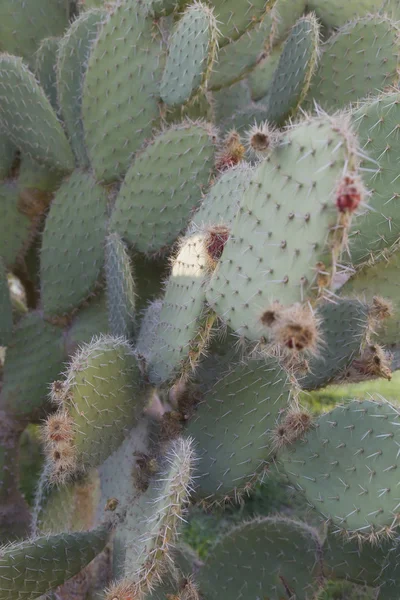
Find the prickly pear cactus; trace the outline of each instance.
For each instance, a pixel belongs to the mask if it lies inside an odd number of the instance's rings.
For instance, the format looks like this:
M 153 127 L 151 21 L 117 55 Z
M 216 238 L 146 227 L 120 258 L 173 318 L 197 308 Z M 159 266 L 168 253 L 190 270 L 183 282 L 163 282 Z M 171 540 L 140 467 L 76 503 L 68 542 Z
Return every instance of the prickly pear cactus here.
M 312 600 L 328 592 L 330 580 L 371 588 L 369 598 L 398 598 L 400 423 L 396 371 L 400 369 L 399 306 L 400 97 L 398 92 L 400 39 L 396 2 L 361 0 L 256 0 L 252 1 L 90 0 L 0 0 L 0 600 L 64 599 L 69 600 Z M 181 540 L 194 518 L 206 509 L 216 525 L 216 539 L 200 554 Z M 270 475 L 279 481 L 281 499 L 264 515 L 253 509 L 250 520 L 243 519 L 248 506 L 271 485 Z M 40 469 L 32 464 L 31 435 L 40 449 Z M 326 409 L 316 410 L 316 399 L 324 398 Z

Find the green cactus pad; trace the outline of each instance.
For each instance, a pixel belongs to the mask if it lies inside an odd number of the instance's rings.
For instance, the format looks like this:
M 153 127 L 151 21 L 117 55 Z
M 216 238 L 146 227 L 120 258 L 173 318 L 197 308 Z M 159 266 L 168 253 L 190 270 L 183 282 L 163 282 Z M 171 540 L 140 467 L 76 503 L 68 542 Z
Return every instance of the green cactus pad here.
M 335 302 L 326 302 L 318 306 L 317 314 L 321 320 L 320 332 L 321 338 L 320 348 L 316 357 L 312 357 L 309 361 L 309 373 L 303 378 L 299 377 L 299 384 L 304 389 L 311 390 L 324 387 L 344 371 L 359 354 L 369 332 L 369 306 L 358 300 L 341 300 L 335 299 Z
M 395 542 L 389 550 L 383 562 L 381 571 L 379 575 L 379 594 L 378 596 L 380 600 L 397 600 L 398 596 L 399 583 L 400 579 L 400 558 L 398 541 L 396 538 Z
M 23 0 L 1 0 L 0 7 L 0 28 L 1 50 L 17 56 L 21 56 L 30 66 L 34 61 L 34 54 L 43 38 L 62 35 L 64 31 L 68 26 L 69 10 L 69 2 L 65 0 L 40 0 L 40 3 Z
M 290 385 L 284 372 L 275 359 L 263 359 L 237 365 L 213 383 L 204 395 L 186 429 L 187 434 L 194 437 L 197 444 L 196 449 L 199 460 L 196 473 L 196 491 L 203 497 L 218 497 L 236 494 L 263 474 L 273 451 L 272 433 L 287 407 L 290 396 Z
M 277 0 L 271 12 L 272 29 L 270 36 L 268 49 L 271 49 L 284 41 L 287 37 L 291 29 L 299 18 L 304 14 L 308 6 L 308 2 L 305 0 Z
M 227 117 L 233 113 L 246 108 L 251 102 L 250 88 L 248 84 L 245 80 L 241 80 L 227 87 L 223 88 L 217 91 L 213 92 L 212 97 L 213 108 L 215 121 L 218 126 L 222 126 Z
M 285 39 L 291 27 L 302 15 L 305 9 L 305 0 L 276 0 L 272 10 L 267 13 L 259 24 L 249 30 L 235 41 L 223 47 L 218 54 L 218 59 L 210 79 L 209 89 L 217 90 L 231 84 L 241 78 L 256 65 L 258 61 L 270 51 L 271 44 L 276 45 Z
M 102 10 L 87 10 L 74 21 L 67 33 L 60 43 L 59 53 L 57 59 L 57 90 L 60 109 L 70 142 L 78 164 L 82 166 L 88 166 L 89 162 L 85 145 L 84 134 L 81 111 L 82 111 L 82 95 L 84 78 L 88 60 L 92 46 L 96 38 L 100 25 L 105 18 L 107 13 Z
M 113 543 L 113 578 L 118 579 L 124 577 L 124 568 L 126 544 L 126 540 L 129 535 L 136 536 L 136 541 L 146 532 L 145 517 L 147 511 L 151 510 L 146 503 L 139 503 L 138 499 L 148 483 L 144 477 L 144 487 L 138 484 L 137 478 L 131 475 L 140 472 L 140 459 L 149 455 L 151 449 L 149 445 L 149 437 L 152 433 L 150 424 L 146 419 L 142 419 L 137 426 L 133 428 L 127 437 L 118 448 L 104 462 L 99 468 L 101 496 L 98 506 L 98 519 L 103 516 L 105 507 L 110 499 L 115 499 L 117 503 L 116 512 L 124 516 L 115 532 Z M 126 515 L 130 520 L 130 528 L 126 528 Z
M 96 510 L 99 497 L 99 478 L 97 472 L 94 470 L 89 473 L 87 477 L 78 479 L 63 486 L 50 486 L 46 472 L 42 474 L 36 494 L 32 528 L 34 534 L 46 534 L 79 531 L 91 528 L 94 524 Z
M 385 344 L 396 344 L 399 338 L 400 332 L 400 308 L 399 281 L 398 277 L 400 266 L 400 253 L 396 251 L 391 254 L 383 255 L 381 260 L 371 265 L 366 265 L 347 281 L 345 285 L 340 289 L 340 294 L 344 296 L 356 296 L 368 302 L 372 301 L 374 297 L 379 296 L 388 300 L 392 305 L 393 311 L 393 315 L 381 322 L 377 330 L 379 342 Z
M 4 54 L 0 58 L 0 117 L 8 137 L 23 153 L 28 155 L 31 159 L 62 171 L 67 171 L 73 169 L 73 155 L 60 123 L 55 114 L 47 97 L 33 75 L 24 64 L 21 58 Z
M 399 79 L 399 56 L 400 48 L 399 29 L 394 22 L 385 16 L 376 15 L 363 18 L 346 24 L 324 44 L 319 65 L 308 92 L 304 108 L 312 110 L 315 102 L 325 110 L 337 110 L 391 86 L 397 86 Z
M 371 13 L 376 12 L 380 0 L 354 0 L 347 2 L 343 0 L 312 0 L 307 3 L 307 9 L 315 11 L 317 18 L 321 20 L 323 24 L 331 28 L 338 28 L 343 26 L 348 22 L 360 17 L 364 17 Z
M 319 263 L 324 263 L 324 271 L 331 273 L 334 269 L 335 257 L 340 254 L 341 239 L 329 242 L 330 229 L 336 226 L 339 214 L 334 201 L 335 190 L 346 166 L 354 163 L 353 148 L 354 140 L 344 123 L 323 116 L 317 119 L 307 119 L 289 130 L 275 149 L 255 170 L 249 186 L 243 197 L 238 217 L 235 221 L 221 259 L 211 279 L 206 292 L 207 300 L 220 317 L 239 334 L 254 340 L 269 336 L 268 327 L 262 326 L 261 317 L 274 300 L 286 306 L 320 292 L 317 274 Z
M 399 502 L 396 475 L 399 458 L 400 420 L 398 411 L 389 403 L 367 400 L 351 402 L 317 418 L 313 428 L 300 440 L 287 447 L 279 456 L 281 464 L 294 487 L 305 495 L 309 503 L 326 518 L 331 520 L 337 528 L 362 537 L 379 534 L 388 535 L 387 531 L 396 526 Z
M 110 333 L 109 329 L 107 303 L 105 294 L 100 294 L 99 296 L 92 299 L 84 305 L 81 308 L 74 317 L 69 328 L 66 331 L 66 347 L 68 356 L 74 354 L 78 347 L 84 343 L 88 343 L 97 335 Z
M 135 327 L 135 285 L 130 257 L 122 240 L 117 233 L 111 233 L 107 238 L 105 252 L 105 270 L 107 286 L 107 293 L 109 320 L 109 330 L 112 335 L 124 337 L 128 339 L 132 338 Z
M 398 0 L 383 0 L 383 1 L 380 7 L 380 12 L 389 16 L 394 20 L 397 21 L 400 19 L 400 7 L 397 1 Z
M 215 150 L 215 138 L 211 127 L 201 124 L 185 123 L 179 126 L 174 126 L 157 136 L 153 142 L 141 153 L 136 158 L 127 174 L 116 201 L 109 228 L 118 233 L 139 251 L 148 254 L 153 254 L 163 250 L 174 242 L 187 223 L 193 210 L 200 203 L 202 188 L 208 184 L 213 166 Z
M 12 307 L 8 282 L 7 273 L 1 258 L 0 261 L 0 346 L 7 346 L 12 334 L 13 322 Z
M 56 113 L 58 112 L 57 92 L 56 81 L 56 64 L 58 48 L 59 48 L 60 38 L 56 37 L 52 37 L 43 39 L 35 55 L 35 64 L 34 71 L 37 78 L 51 105 Z
M 234 528 L 220 539 L 211 550 L 204 565 L 200 570 L 197 577 L 199 581 L 201 592 L 210 600 L 239 600 L 245 597 L 247 600 L 292 598 L 303 600 L 313 597 L 321 582 L 321 550 L 316 531 L 302 523 L 283 518 L 267 517 L 250 521 Z
M 125 576 L 145 591 L 149 590 L 168 566 L 178 529 L 182 522 L 182 515 L 187 507 L 192 484 L 195 457 L 193 440 L 178 438 L 168 444 L 163 459 L 161 459 L 158 472 L 151 482 L 147 491 L 139 500 L 138 506 L 128 511 L 125 522 L 126 534 Z M 135 534 L 135 530 L 142 530 L 140 537 Z M 142 511 L 143 517 L 139 519 Z
M 397 199 L 400 194 L 400 180 L 398 176 L 398 169 L 397 158 L 400 151 L 400 139 L 398 135 L 398 129 L 400 125 L 400 93 L 384 94 L 361 105 L 352 114 L 352 121 L 359 138 L 362 151 L 366 156 L 361 163 L 362 173 L 365 184 L 372 193 L 367 199 L 367 207 L 360 207 L 360 217 L 354 219 L 349 239 L 351 261 L 355 264 L 362 262 L 397 241 L 400 235 L 400 215 Z
M 241 134 L 245 134 L 255 123 L 261 123 L 267 120 L 269 113 L 266 104 L 251 102 L 250 104 L 235 113 L 223 122 L 222 126 L 225 134 L 228 134 L 230 130 L 234 129 Z
M 183 369 L 188 367 L 192 355 L 200 341 L 199 337 L 204 336 L 204 342 L 207 338 L 207 321 L 208 313 L 205 308 L 205 284 L 208 278 L 207 257 L 203 236 L 199 234 L 194 234 L 183 239 L 178 254 L 173 261 L 171 274 L 167 282 L 162 307 L 156 327 L 152 327 L 152 337 L 147 344 L 151 349 L 147 358 L 150 381 L 154 384 L 160 384 L 181 373 Z M 141 331 L 140 336 L 145 336 L 145 332 Z
M 103 246 L 106 233 L 106 219 L 107 197 L 106 191 L 98 185 L 90 174 L 76 170 L 60 187 L 51 205 L 44 230 L 41 255 L 41 286 L 43 307 L 46 315 L 51 316 L 62 315 L 75 308 L 88 297 L 93 290 L 99 277 L 104 258 Z
M 196 3 L 188 7 L 179 21 L 169 41 L 169 50 L 164 72 L 161 80 L 160 95 L 163 101 L 170 106 L 186 103 L 201 86 L 206 86 L 208 77 L 214 61 L 217 48 L 217 27 L 213 13 L 209 7 L 200 2 Z
M 63 176 L 60 172 L 51 169 L 30 159 L 26 154 L 21 159 L 18 175 L 17 183 L 20 194 L 23 193 L 23 190 L 34 189 L 46 192 L 54 192 L 61 183 Z
M 248 81 L 251 91 L 251 98 L 255 101 L 260 101 L 267 95 L 269 90 L 282 53 L 283 47 L 281 46 L 277 46 L 264 58 L 260 61 L 248 75 Z
M 213 185 L 193 218 L 192 224 L 201 230 L 206 230 L 210 227 L 224 225 L 230 228 L 238 212 L 242 197 L 250 182 L 252 174 L 252 170 L 247 163 L 242 163 L 235 167 L 229 169 L 220 175 Z
M 103 525 L 95 530 L 82 532 L 55 534 L 4 546 L 0 551 L 0 600 L 32 600 L 60 585 L 79 572 L 101 552 L 107 543 L 109 536 L 109 528 Z
M 226 87 L 239 80 L 256 65 L 258 59 L 265 51 L 265 46 L 268 41 L 272 25 L 270 13 L 264 16 L 261 22 L 247 32 L 235 41 L 228 44 L 220 49 L 209 80 L 209 89 L 216 91 Z
M 32 224 L 29 218 L 18 210 L 19 198 L 18 187 L 13 183 L 4 183 L 0 185 L 0 202 L 2 213 L 2 217 L 0 220 L 0 256 L 3 260 L 6 267 L 13 266 L 23 256 L 29 245 L 32 235 Z
M 123 339 L 109 336 L 102 336 L 81 347 L 77 354 L 73 357 L 63 385 L 61 411 L 67 411 L 72 420 L 73 436 L 72 440 L 75 456 L 75 470 L 79 472 L 99 465 L 120 445 L 127 433 L 137 422 L 144 408 L 145 394 L 140 385 L 140 373 L 137 361 L 131 348 Z M 62 476 L 63 465 L 56 460 L 62 461 L 63 457 L 54 457 L 54 467 L 56 475 Z M 46 426 L 47 431 L 51 431 L 51 416 Z M 54 445 L 55 453 L 59 446 Z
M 138 150 L 145 140 L 151 137 L 153 127 L 159 123 L 160 115 L 157 99 L 163 67 L 163 50 L 158 30 L 153 25 L 153 20 L 136 0 L 127 0 L 115 6 L 102 27 L 89 59 L 83 92 L 82 109 L 86 143 L 91 163 L 99 180 L 113 181 L 125 174 L 131 162 L 132 154 Z
M 367 542 L 361 545 L 358 540 L 345 540 L 341 535 L 328 535 L 323 547 L 324 563 L 324 571 L 329 579 L 339 579 L 349 581 L 361 585 L 376 587 L 379 583 L 379 577 L 387 555 L 391 545 L 389 541 L 383 541 L 378 544 L 371 544 Z
M 276 0 L 253 0 L 251 4 L 234 2 L 236 0 L 212 0 L 211 3 L 214 9 L 215 18 L 217 19 L 219 28 L 221 33 L 221 39 L 220 44 L 224 45 L 239 38 L 243 34 L 252 27 L 268 13 L 274 5 Z
M 305 97 L 315 70 L 317 62 L 320 32 L 318 23 L 313 14 L 300 19 L 293 28 L 285 44 L 272 80 L 265 101 L 267 105 L 268 122 L 280 125 L 284 123 L 290 116 L 294 115 L 297 109 Z
M 63 368 L 64 354 L 63 333 L 61 329 L 44 322 L 40 315 L 36 313 L 30 313 L 22 319 L 13 333 L 13 338 L 9 345 L 4 366 L 4 372 L 3 385 L 0 405 L 12 414 L 26 418 L 34 418 L 40 416 L 48 401 L 49 385 L 59 374 Z
M 10 174 L 16 154 L 16 147 L 7 136 L 4 131 L 0 129 L 0 179 L 2 180 L 8 177 Z

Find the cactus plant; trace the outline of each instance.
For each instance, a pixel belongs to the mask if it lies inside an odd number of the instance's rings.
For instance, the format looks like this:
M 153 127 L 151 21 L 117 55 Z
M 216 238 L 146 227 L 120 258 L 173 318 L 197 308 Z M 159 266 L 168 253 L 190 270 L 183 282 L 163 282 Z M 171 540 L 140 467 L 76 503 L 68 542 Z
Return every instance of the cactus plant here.
M 0 305 L 0 543 L 0 599 L 64 598 L 114 600 L 283 599 L 311 600 L 333 579 L 369 586 L 382 598 L 397 598 L 399 509 L 397 470 L 400 464 L 399 408 L 368 390 L 373 378 L 392 387 L 398 368 L 398 271 L 399 125 L 399 29 L 391 2 L 303 0 L 210 1 L 122 0 L 115 2 L 47 0 L 0 2 L 1 31 L 0 78 Z M 224 531 L 202 560 L 178 539 L 191 504 L 221 516 L 227 503 L 243 503 L 256 486 L 278 471 L 308 509 L 311 523 L 278 514 L 252 518 Z M 20 436 L 29 423 L 40 426 L 44 463 L 31 508 L 21 492 Z M 331 384 L 342 390 L 343 402 L 320 415 L 310 413 L 305 398 Z M 355 401 L 345 384 L 362 381 L 366 396 Z

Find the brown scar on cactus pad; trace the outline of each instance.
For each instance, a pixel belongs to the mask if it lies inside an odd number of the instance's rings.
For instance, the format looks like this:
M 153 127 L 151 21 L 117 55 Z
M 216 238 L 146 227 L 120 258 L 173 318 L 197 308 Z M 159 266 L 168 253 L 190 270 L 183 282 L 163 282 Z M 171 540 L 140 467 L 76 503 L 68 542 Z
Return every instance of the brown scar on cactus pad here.
M 218 226 L 210 227 L 206 232 L 204 243 L 205 243 L 206 249 L 208 255 L 210 260 L 211 266 L 215 267 L 217 261 L 221 258 L 225 245 L 228 240 L 230 232 L 229 228 L 223 225 Z
M 393 316 L 394 312 L 393 304 L 391 300 L 380 296 L 374 296 L 372 300 L 371 315 L 374 319 L 378 321 L 382 321 L 387 319 Z
M 278 302 L 274 302 L 261 316 L 260 321 L 264 326 L 271 327 L 278 319 L 283 310 L 283 306 Z
M 272 435 L 274 448 L 277 450 L 301 438 L 305 432 L 309 430 L 313 425 L 313 419 L 310 413 L 304 409 L 299 407 L 292 407 L 288 412 L 281 422 L 273 432 Z
M 310 305 L 295 304 L 288 307 L 280 307 L 277 303 L 262 314 L 261 318 L 261 322 L 265 325 L 269 326 L 271 333 L 271 339 L 274 344 L 285 353 L 290 352 L 306 352 L 312 355 L 316 354 L 321 341 L 319 331 L 319 320 Z
M 390 366 L 390 361 L 383 348 L 377 344 L 373 344 L 366 347 L 359 359 L 354 360 L 347 374 L 346 378 L 352 381 L 362 381 L 366 379 L 377 378 L 384 378 L 390 381 L 392 377 L 392 372 Z

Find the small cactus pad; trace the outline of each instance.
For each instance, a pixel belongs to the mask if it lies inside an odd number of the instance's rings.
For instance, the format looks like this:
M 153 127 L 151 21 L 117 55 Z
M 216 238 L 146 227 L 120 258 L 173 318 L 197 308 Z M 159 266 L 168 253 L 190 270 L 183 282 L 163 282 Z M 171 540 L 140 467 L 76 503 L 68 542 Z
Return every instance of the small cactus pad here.
M 3 383 L 0 404 L 12 414 L 30 418 L 39 417 L 48 400 L 49 384 L 57 377 L 63 368 L 64 354 L 63 335 L 62 330 L 43 321 L 39 314 L 30 313 L 21 320 L 13 333 L 13 337 L 8 347 L 4 366 Z
M 163 50 L 158 30 L 153 25 L 153 20 L 146 12 L 144 7 L 135 0 L 126 0 L 115 5 L 102 27 L 90 56 L 84 85 L 82 107 L 86 142 L 89 156 L 97 177 L 102 180 L 111 181 L 125 174 L 131 161 L 132 153 L 136 152 L 145 140 L 151 136 L 152 128 L 158 124 L 160 116 L 157 99 L 163 66 Z
M 141 252 L 153 254 L 164 249 L 175 241 L 181 231 L 186 225 L 194 208 L 200 203 L 202 187 L 206 187 L 209 181 L 212 169 L 215 150 L 215 140 L 212 128 L 206 125 L 186 123 L 169 129 L 162 133 L 141 153 L 136 158 L 126 176 L 116 201 L 111 219 L 110 228 L 133 245 Z M 156 163 L 157 171 L 153 170 Z
M 103 246 L 106 232 L 106 219 L 107 197 L 106 191 L 95 182 L 91 175 L 76 170 L 60 187 L 52 203 L 46 222 L 43 238 L 41 256 L 41 283 L 43 307 L 46 315 L 55 316 L 64 314 L 76 307 L 87 298 L 94 288 L 102 267 L 104 258 Z
M 329 286 L 330 273 L 334 272 L 336 259 L 340 255 L 344 233 L 342 228 L 335 228 L 340 221 L 340 213 L 336 204 L 337 189 L 345 170 L 355 166 L 354 146 L 355 141 L 345 121 L 324 117 L 306 120 L 288 130 L 281 142 L 255 170 L 249 186 L 243 197 L 239 212 L 219 263 L 212 276 L 206 292 L 207 300 L 220 317 L 238 333 L 254 340 L 269 336 L 268 327 L 263 325 L 262 316 L 274 300 L 286 306 L 304 300 L 310 295 L 317 295 L 323 286 L 319 274 L 322 270 L 326 276 L 325 286 Z
M 395 344 L 399 338 L 400 334 L 400 299 L 399 290 L 400 282 L 398 277 L 400 268 L 400 253 L 396 251 L 392 253 L 386 252 L 379 261 L 371 265 L 367 264 L 362 268 L 352 277 L 345 284 L 340 291 L 340 295 L 347 296 L 356 296 L 361 298 L 365 301 L 372 302 L 372 307 L 378 302 L 376 307 L 379 311 L 381 299 L 385 302 L 382 307 L 384 312 L 376 315 L 379 321 L 377 330 L 379 342 L 385 344 Z
M 194 216 L 192 223 L 201 230 L 204 231 L 213 226 L 222 226 L 231 227 L 239 209 L 241 199 L 251 179 L 252 171 L 248 164 L 243 162 L 237 166 L 228 169 L 219 176 L 204 199 L 199 209 Z
M 13 323 L 12 307 L 7 275 L 4 265 L 0 258 L 0 346 L 6 346 L 10 339 L 12 331 Z
M 2 211 L 2 217 L 0 220 L 0 256 L 3 260 L 6 267 L 14 265 L 23 256 L 29 245 L 32 235 L 32 224 L 30 219 L 26 215 L 21 213 L 19 209 L 19 193 L 17 185 L 8 182 L 0 184 L 0 203 Z
M 109 329 L 112 335 L 118 336 L 122 336 L 129 339 L 133 336 L 135 321 L 135 285 L 131 261 L 126 248 L 119 235 L 115 233 L 111 233 L 106 239 L 105 258 L 105 270 L 107 286 L 107 294 L 109 318 Z
M 388 552 L 392 544 L 388 541 L 381 541 L 380 544 L 371 544 L 367 542 L 360 544 L 358 540 L 345 540 L 341 535 L 333 534 L 327 536 L 323 546 L 324 562 L 324 573 L 331 579 L 339 579 L 349 581 L 361 585 L 375 587 L 379 584 L 380 574 Z
M 340 300 L 336 298 L 334 302 L 325 302 L 318 305 L 317 314 L 321 321 L 320 328 L 321 341 L 317 356 L 313 357 L 309 360 L 309 373 L 303 378 L 299 377 L 299 384 L 304 389 L 310 390 L 324 387 L 344 371 L 359 354 L 369 331 L 369 309 L 367 305 L 357 299 L 351 300 L 346 299 Z
M 153 337 L 149 344 L 150 349 L 147 358 L 150 381 L 154 384 L 159 384 L 169 379 L 174 375 L 182 372 L 183 368 L 187 369 L 191 362 L 196 362 L 200 344 L 206 344 L 209 335 L 208 316 L 205 306 L 205 284 L 208 278 L 208 263 L 204 235 L 194 234 L 183 239 L 178 253 L 172 264 L 172 270 L 167 283 L 157 326 L 150 327 Z M 146 335 L 142 330 L 140 336 Z
M 54 384 L 52 394 L 53 400 L 59 403 L 61 410 L 48 418 L 44 431 L 48 449 L 48 457 L 52 462 L 54 479 L 62 479 L 75 471 L 82 471 L 99 465 L 120 445 L 129 429 L 136 423 L 142 412 L 144 405 L 144 392 L 139 388 L 140 374 L 136 359 L 131 348 L 122 338 L 103 336 L 83 346 L 72 359 L 65 381 Z
M 103 526 L 91 531 L 71 533 L 64 533 L 46 536 L 13 544 L 3 547 L 0 551 L 0 600 L 33 600 L 48 591 L 56 587 L 76 574 L 96 557 L 103 549 L 108 541 L 109 533 L 109 527 Z
M 361 165 L 363 179 L 371 194 L 368 200 L 368 206 L 360 207 L 360 217 L 355 219 L 349 237 L 351 261 L 355 264 L 359 263 L 389 246 L 400 237 L 400 212 L 398 208 L 398 198 L 400 194 L 400 180 L 398 176 L 398 157 L 400 150 L 400 139 L 398 133 L 400 125 L 400 94 L 396 92 L 382 95 L 362 104 L 352 113 L 352 122 L 359 138 L 361 149 L 365 156 L 362 160 Z
M 365 17 L 370 13 L 374 13 L 382 0 L 354 0 L 347 2 L 344 0 L 310 0 L 307 4 L 307 9 L 315 11 L 317 17 L 321 20 L 323 24 L 331 28 L 338 28 L 344 25 L 348 22 L 360 17 Z
M 188 7 L 176 27 L 169 41 L 169 51 L 161 83 L 160 94 L 163 101 L 170 106 L 181 104 L 189 100 L 199 87 L 207 84 L 207 78 L 214 62 L 217 46 L 217 26 L 211 9 L 200 2 L 196 2 Z
M 267 119 L 270 123 L 281 124 L 289 117 L 295 114 L 298 107 L 302 102 L 308 90 L 317 63 L 319 40 L 319 25 L 313 14 L 300 19 L 292 29 L 283 49 L 279 62 L 268 90 L 268 94 L 266 100 L 268 115 Z
M 171 556 L 178 528 L 182 522 L 182 516 L 187 506 L 192 486 L 193 472 L 195 468 L 195 454 L 193 448 L 193 440 L 178 438 L 168 445 L 158 471 L 145 494 L 140 498 L 138 508 L 127 514 L 126 521 L 127 535 L 126 540 L 125 577 L 138 589 L 146 592 L 152 589 L 164 572 Z M 138 539 L 133 530 L 129 533 L 129 527 L 140 525 L 144 533 Z M 137 523 L 139 515 L 137 511 L 140 507 L 145 508 L 145 514 L 144 523 Z
M 286 374 L 280 367 L 275 359 L 262 359 L 237 365 L 213 383 L 204 395 L 186 429 L 187 434 L 195 438 L 197 445 L 196 449 L 199 460 L 196 473 L 196 489 L 203 497 L 224 496 L 243 490 L 263 473 L 273 450 L 272 432 L 276 427 L 280 417 L 287 407 L 290 394 L 290 388 Z
M 61 41 L 57 61 L 57 84 L 58 100 L 61 113 L 72 148 L 78 164 L 86 167 L 89 163 L 85 146 L 83 125 L 81 113 L 82 109 L 82 89 L 88 60 L 92 46 L 96 38 L 100 24 L 106 18 L 106 12 L 101 10 L 88 10 L 75 20 L 65 36 Z
M 279 458 L 291 484 L 306 496 L 308 502 L 326 518 L 330 519 L 337 528 L 362 537 L 374 536 L 379 534 L 388 535 L 397 524 L 399 507 L 397 469 L 399 460 L 400 420 L 398 411 L 389 403 L 367 400 L 351 402 L 319 417 L 304 438 L 285 448 Z
M 294 598 L 301 600 L 312 598 L 320 585 L 321 572 L 321 551 L 316 531 L 302 523 L 283 518 L 267 517 L 250 521 L 236 527 L 222 537 L 211 550 L 204 565 L 199 571 L 198 578 L 201 592 L 210 600 L 257 600 L 261 598 L 276 600 L 283 598 Z
M 69 2 L 65 0 L 40 0 L 40 2 L 26 2 L 26 0 L 0 0 L 0 37 L 2 50 L 14 55 L 23 57 L 31 65 L 34 61 L 34 54 L 43 38 L 62 35 L 68 24 L 69 11 L 68 6 Z
M 58 112 L 56 77 L 56 64 L 57 54 L 59 46 L 60 38 L 56 37 L 52 37 L 43 39 L 35 55 L 35 60 L 34 71 L 37 78 L 51 105 L 56 113 Z
M 0 117 L 7 136 L 24 153 L 32 159 L 45 164 L 51 168 L 56 168 L 63 172 L 73 169 L 73 155 L 60 123 L 57 118 L 47 97 L 33 75 L 24 64 L 21 58 L 3 54 L 0 58 Z
M 392 85 L 396 86 L 399 79 L 399 54 L 400 50 L 399 29 L 394 22 L 385 16 L 376 15 L 363 18 L 346 24 L 334 35 L 328 40 L 324 46 L 318 69 L 312 81 L 304 107 L 312 110 L 315 102 L 325 110 L 343 108 L 351 102 L 355 102 Z

